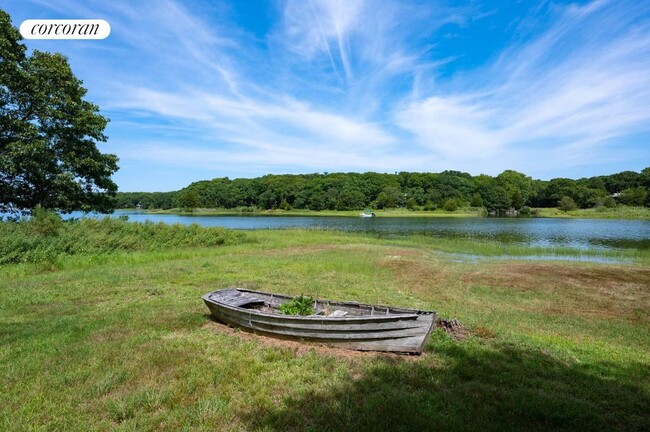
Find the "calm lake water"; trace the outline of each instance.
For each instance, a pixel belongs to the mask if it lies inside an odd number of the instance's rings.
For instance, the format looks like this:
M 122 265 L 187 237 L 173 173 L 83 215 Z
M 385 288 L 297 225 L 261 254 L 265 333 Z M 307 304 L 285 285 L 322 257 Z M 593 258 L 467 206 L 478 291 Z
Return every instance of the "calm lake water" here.
M 385 234 L 422 234 L 437 237 L 455 237 L 496 240 L 511 243 L 518 243 L 535 246 L 552 247 L 564 246 L 582 248 L 627 248 L 650 249 L 650 221 L 630 220 L 558 219 L 532 218 L 459 218 L 429 217 L 387 218 L 289 216 L 184 216 L 165 214 L 147 214 L 140 211 L 117 211 L 111 216 L 116 217 L 126 215 L 130 221 L 143 222 L 147 220 L 154 222 L 193 224 L 247 230 L 262 229 L 314 228 Z M 71 216 L 80 217 L 79 213 Z

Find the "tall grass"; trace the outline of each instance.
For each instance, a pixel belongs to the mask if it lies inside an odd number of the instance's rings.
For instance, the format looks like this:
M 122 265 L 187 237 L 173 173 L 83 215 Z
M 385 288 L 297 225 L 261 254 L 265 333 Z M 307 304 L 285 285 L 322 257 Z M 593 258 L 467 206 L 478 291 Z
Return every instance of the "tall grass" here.
M 646 207 L 640 207 L 620 205 L 612 208 L 601 207 L 585 209 L 578 209 L 566 212 L 556 208 L 543 208 L 537 209 L 538 216 L 542 217 L 557 218 L 580 218 L 603 219 L 633 219 L 650 220 L 650 208 Z
M 244 240 L 246 234 L 217 227 L 203 227 L 194 224 L 190 226 L 148 222 L 140 223 L 128 222 L 124 219 L 105 218 L 62 221 L 57 215 L 42 213 L 29 220 L 0 223 L 0 264 L 15 263 L 29 263 L 52 262 L 61 256 L 110 254 L 117 252 L 146 251 L 164 250 L 172 248 L 209 247 L 238 243 Z

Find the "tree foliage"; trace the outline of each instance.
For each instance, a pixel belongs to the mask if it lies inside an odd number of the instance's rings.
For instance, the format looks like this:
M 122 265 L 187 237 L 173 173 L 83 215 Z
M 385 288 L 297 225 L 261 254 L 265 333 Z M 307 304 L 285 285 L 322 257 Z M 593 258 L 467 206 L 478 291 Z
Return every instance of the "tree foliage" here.
M 564 196 L 559 200 L 558 204 L 558 208 L 563 211 L 566 212 L 574 210 L 576 210 L 578 207 L 574 200 L 572 198 L 568 196 Z
M 0 210 L 7 211 L 31 210 L 37 206 L 63 211 L 84 210 L 110 211 L 114 205 L 111 196 L 115 194 L 117 187 L 110 177 L 117 169 L 117 156 L 110 154 L 101 154 L 96 144 L 107 140 L 103 132 L 109 120 L 99 114 L 98 106 L 85 100 L 86 90 L 72 72 L 66 58 L 62 55 L 35 50 L 28 56 L 18 30 L 12 26 L 9 15 L 0 9 Z
M 639 176 L 625 175 L 601 176 L 576 180 L 564 178 L 559 178 L 548 181 L 534 180 L 524 174 L 509 170 L 495 177 L 483 174 L 475 176 L 455 171 L 446 171 L 442 173 L 417 173 L 401 172 L 397 174 L 363 173 L 344 173 L 289 175 L 269 175 L 257 178 L 232 180 L 225 178 L 196 182 L 177 192 L 136 193 L 119 193 L 117 197 L 117 207 L 135 207 L 138 203 L 144 208 L 198 207 L 215 208 L 258 208 L 263 209 L 286 208 L 321 210 L 341 210 L 362 209 L 367 207 L 380 208 L 406 207 L 410 209 L 442 209 L 453 210 L 465 206 L 482 207 L 499 214 L 511 208 L 520 209 L 524 207 L 557 207 L 562 197 L 569 197 L 579 208 L 586 208 L 603 206 L 610 207 L 618 204 L 635 205 L 649 205 L 650 169 L 644 169 Z M 615 177 L 618 190 L 610 194 L 604 185 L 614 183 L 609 181 L 609 177 Z
M 643 206 L 646 201 L 648 194 L 647 188 L 642 187 L 637 187 L 633 188 L 629 188 L 624 190 L 620 193 L 620 202 L 623 204 L 633 206 Z
M 497 182 L 506 192 L 510 201 L 509 206 L 519 210 L 529 199 L 533 190 L 533 183 L 532 178 L 513 170 L 507 170 L 496 177 Z
M 177 203 L 179 207 L 186 209 L 193 209 L 201 207 L 206 207 L 204 204 L 203 206 L 197 190 L 193 189 L 183 189 L 179 194 Z

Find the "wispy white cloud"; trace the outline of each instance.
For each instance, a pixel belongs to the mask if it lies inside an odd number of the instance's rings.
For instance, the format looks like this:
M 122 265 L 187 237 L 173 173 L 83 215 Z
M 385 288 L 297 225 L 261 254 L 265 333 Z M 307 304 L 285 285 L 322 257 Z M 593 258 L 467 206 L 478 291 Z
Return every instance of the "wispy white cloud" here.
M 368 6 L 364 0 L 309 0 L 305 1 L 295 0 L 289 0 L 284 7 L 282 37 L 288 49 L 307 60 L 312 60 L 321 53 L 326 53 L 334 72 L 339 73 L 349 79 L 352 75 L 349 53 L 351 36 L 359 26 L 364 10 Z
M 410 2 L 386 0 L 280 0 L 266 35 L 254 38 L 233 17 L 231 4 L 173 0 L 130 2 L 125 1 L 29 0 L 43 18 L 45 11 L 77 18 L 104 18 L 112 24 L 112 35 L 102 44 L 41 45 L 51 50 L 64 50 L 88 86 L 94 99 L 113 120 L 109 127 L 110 143 L 123 161 L 174 167 L 199 166 L 217 176 L 224 170 L 254 175 L 275 172 L 356 170 L 361 171 L 437 170 L 450 169 L 495 173 L 511 167 L 535 175 L 561 175 L 583 165 L 607 165 L 611 160 L 621 164 L 650 156 L 649 148 L 630 144 L 631 137 L 650 132 L 650 4 L 644 2 L 597 0 L 580 5 L 545 2 L 527 9 L 529 15 L 504 22 L 516 28 L 511 38 L 505 38 L 494 54 L 472 64 L 458 39 L 473 49 L 484 41 L 466 35 L 499 12 L 492 2 L 472 2 L 470 6 L 450 7 L 440 2 Z M 179 187 L 195 179 L 190 169 L 186 177 L 178 180 Z
M 301 147 L 309 148 L 320 143 L 332 149 L 344 149 L 351 145 L 360 148 L 384 147 L 395 142 L 393 137 L 372 123 L 355 121 L 343 116 L 313 109 L 306 103 L 287 98 L 282 105 L 265 103 L 260 101 L 236 99 L 194 90 L 186 89 L 181 93 L 164 92 L 136 87 L 125 91 L 129 96 L 114 104 L 112 108 L 141 110 L 196 123 L 203 128 L 209 128 L 213 133 L 228 136 L 232 142 L 246 142 L 254 134 L 259 137 L 255 140 L 261 142 L 266 139 L 278 149 L 287 146 L 291 138 L 298 141 Z
M 430 95 L 408 103 L 395 113 L 396 122 L 411 133 L 423 147 L 432 149 L 454 166 L 462 166 L 472 159 L 481 159 L 486 166 L 496 166 L 504 170 L 512 161 L 511 154 L 540 155 L 536 147 L 543 147 L 545 154 L 557 156 L 552 162 L 548 157 L 535 161 L 538 166 L 551 163 L 561 169 L 602 162 L 601 146 L 610 146 L 611 152 L 616 150 L 616 138 L 650 130 L 650 20 L 637 20 L 642 11 L 635 7 L 619 9 L 620 4 L 597 0 L 582 7 L 572 5 L 561 11 L 556 22 L 533 41 L 507 49 L 494 63 L 455 80 L 453 92 Z
M 254 167 L 258 169 L 266 167 L 274 171 L 278 168 L 285 168 L 287 172 L 300 173 L 330 171 L 360 171 L 373 170 L 381 172 L 387 172 L 392 170 L 395 163 L 403 165 L 416 165 L 421 163 L 417 155 L 397 154 L 390 160 L 383 158 L 370 158 L 366 155 L 359 153 L 354 153 L 342 155 L 325 148 L 316 149 L 264 148 L 253 141 L 248 143 L 259 150 L 253 153 L 240 149 L 232 151 L 200 147 L 184 141 L 181 146 L 156 143 L 141 143 L 137 148 L 124 143 L 121 154 L 129 159 L 145 162 L 155 162 L 159 164 L 186 168 L 207 169 L 213 169 L 217 168 L 223 172 L 232 172 L 232 167 L 238 167 L 247 171 Z

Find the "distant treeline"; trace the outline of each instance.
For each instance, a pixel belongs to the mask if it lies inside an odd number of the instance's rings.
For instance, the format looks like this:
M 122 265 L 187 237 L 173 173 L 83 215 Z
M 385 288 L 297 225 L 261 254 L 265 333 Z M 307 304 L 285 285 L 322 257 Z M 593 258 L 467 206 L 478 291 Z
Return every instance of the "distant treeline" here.
M 640 172 L 626 171 L 610 175 L 579 179 L 557 178 L 547 181 L 537 180 L 516 171 L 507 170 L 495 177 L 484 175 L 473 176 L 467 173 L 455 171 L 436 173 L 401 172 L 396 174 L 364 173 L 335 173 L 292 175 L 271 175 L 250 179 L 237 179 L 221 178 L 196 182 L 179 191 L 169 192 L 126 192 L 117 194 L 117 208 L 131 208 L 135 207 L 165 209 L 175 208 L 276 209 L 347 210 L 370 208 L 380 209 L 402 207 L 417 210 L 433 210 L 439 208 L 452 211 L 464 207 L 483 207 L 491 211 L 540 207 L 576 206 L 580 208 L 611 207 L 621 204 L 635 206 L 650 206 L 650 166 Z

